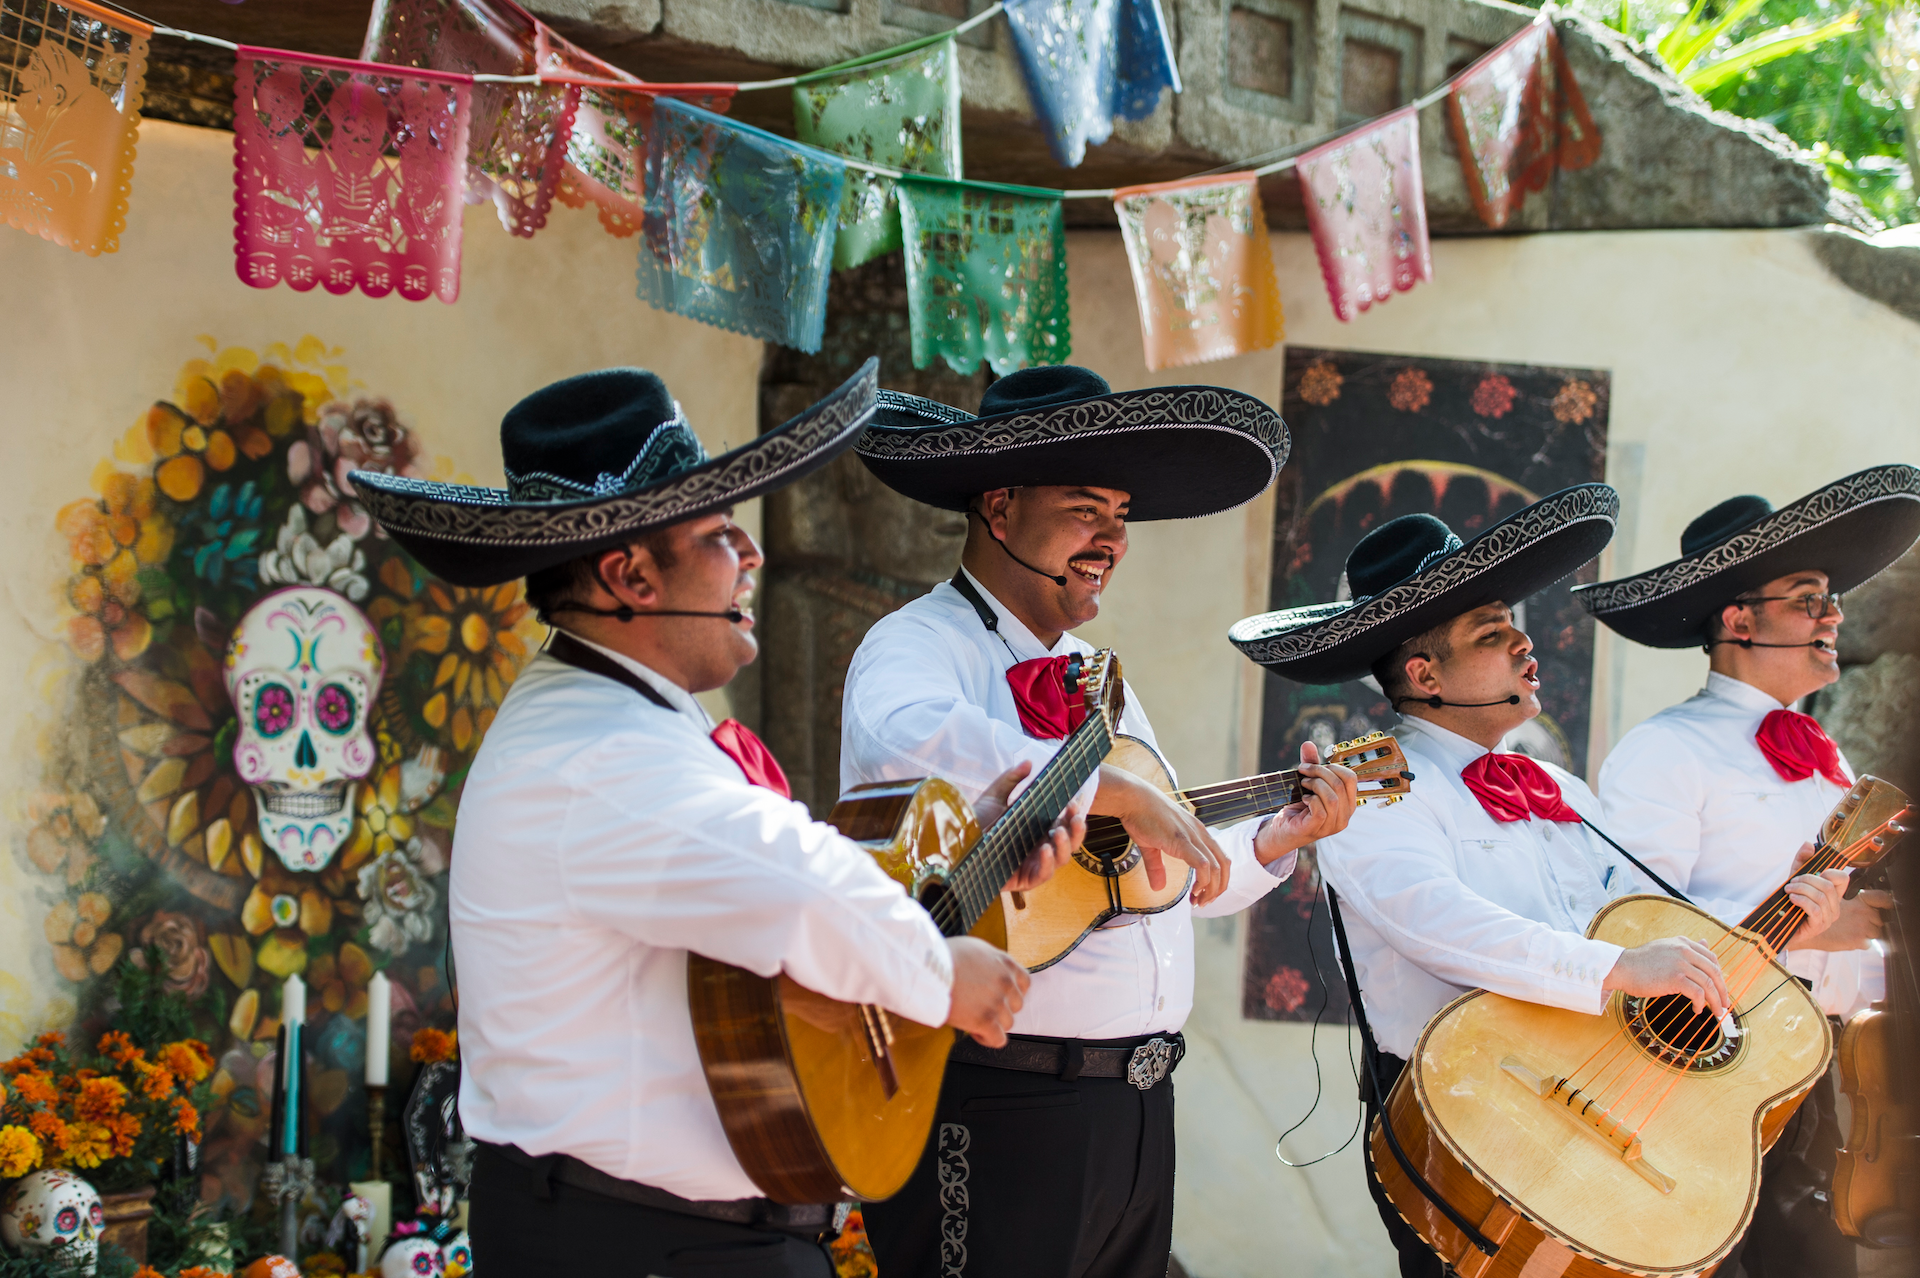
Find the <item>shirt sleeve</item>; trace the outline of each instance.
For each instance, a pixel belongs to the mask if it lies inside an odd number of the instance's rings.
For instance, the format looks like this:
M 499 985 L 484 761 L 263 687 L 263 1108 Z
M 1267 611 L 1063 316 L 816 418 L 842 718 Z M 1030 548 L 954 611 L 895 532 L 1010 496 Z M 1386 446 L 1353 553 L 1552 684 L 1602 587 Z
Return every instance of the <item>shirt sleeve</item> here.
M 1259 863 L 1254 847 L 1255 838 L 1267 816 L 1260 816 L 1223 828 L 1210 827 L 1210 832 L 1228 861 L 1230 870 L 1228 888 L 1217 897 L 1192 911 L 1195 917 L 1210 918 L 1234 914 L 1254 904 L 1291 875 L 1297 860 L 1297 849 L 1264 866 Z
M 950 950 L 930 918 L 866 851 L 825 824 L 811 820 L 804 806 L 747 782 L 717 748 L 687 750 L 685 741 L 623 733 L 604 741 L 554 782 L 570 794 L 559 867 L 565 899 L 578 916 L 651 946 L 687 949 L 768 977 L 783 971 L 803 986 L 843 1002 L 875 1003 L 921 1024 L 941 1025 L 949 1014 L 952 978 Z M 643 802 L 628 778 L 672 776 L 673 785 L 649 785 Z
M 950 637 L 904 616 L 892 625 L 870 632 L 849 669 L 843 696 L 843 777 L 867 781 L 937 776 L 955 785 L 969 802 L 975 802 L 996 778 L 1023 760 L 1032 764 L 1029 782 L 1059 749 L 1059 743 L 1034 740 L 1016 727 L 995 719 L 966 695 L 961 666 L 964 656 L 954 650 Z M 1097 771 L 1074 797 L 1087 805 L 1098 785 Z
M 1634 731 L 1625 736 L 1602 765 L 1598 784 L 1606 834 L 1684 894 L 1690 892 L 1691 875 L 1700 856 L 1705 783 L 1695 760 L 1673 747 L 1664 733 Z M 1745 912 L 1736 900 L 1693 898 L 1694 902 L 1723 922 L 1737 921 Z
M 1345 832 L 1318 842 L 1320 871 L 1348 905 L 1363 916 L 1397 953 L 1439 979 L 1463 988 L 1482 988 L 1507 996 L 1596 1015 L 1605 1007 L 1604 984 L 1623 948 L 1527 919 L 1475 892 L 1459 878 L 1453 854 L 1453 843 L 1417 794 L 1399 805 L 1358 813 Z

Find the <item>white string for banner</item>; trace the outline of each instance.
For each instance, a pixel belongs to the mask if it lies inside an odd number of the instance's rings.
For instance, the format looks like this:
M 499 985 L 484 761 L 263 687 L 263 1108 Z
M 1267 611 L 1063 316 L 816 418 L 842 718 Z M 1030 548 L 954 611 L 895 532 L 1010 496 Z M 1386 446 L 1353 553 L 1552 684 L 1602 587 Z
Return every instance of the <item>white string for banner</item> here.
M 1327 135 L 1196 173 L 1183 181 L 1216 175 L 1249 174 L 1255 177 L 1270 176 L 1296 168 L 1302 156 L 1340 138 L 1367 130 L 1376 120 L 1368 120 Z M 646 91 L 657 86 L 644 81 L 583 81 L 577 76 L 508 75 L 476 74 L 467 77 L 471 82 L 502 84 L 589 83 L 592 87 Z M 1424 111 L 1447 98 L 1457 81 L 1477 68 L 1488 53 L 1409 104 L 1414 111 Z M 176 28 L 150 24 L 156 34 L 237 51 L 241 46 L 229 41 Z M 902 171 L 826 151 L 820 152 L 851 168 L 897 181 L 909 175 Z M 1004 0 L 1000 0 L 950 29 L 955 37 L 971 31 L 1004 11 Z M 805 77 L 797 76 L 762 81 L 731 84 L 732 92 L 791 87 Z M 1058 192 L 1060 200 L 1115 199 L 1117 189 L 1069 189 Z M 1543 6 L 1534 22 L 1553 22 L 1557 7 L 1550 2 Z M 112 5 L 138 18 L 139 14 L 123 5 Z M 1266 158 L 1282 152 L 1292 152 L 1268 163 Z M 818 150 L 795 141 L 796 147 Z M 885 51 L 870 57 L 883 57 Z

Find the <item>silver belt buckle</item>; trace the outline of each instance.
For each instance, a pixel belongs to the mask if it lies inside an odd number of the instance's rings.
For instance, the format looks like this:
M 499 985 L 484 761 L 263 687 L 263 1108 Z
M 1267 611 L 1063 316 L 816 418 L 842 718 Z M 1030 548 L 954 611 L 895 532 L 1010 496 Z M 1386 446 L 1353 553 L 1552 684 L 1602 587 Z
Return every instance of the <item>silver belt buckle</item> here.
M 1147 1042 L 1136 1047 L 1129 1060 L 1127 1071 L 1127 1080 L 1139 1090 L 1149 1090 L 1165 1078 L 1171 1065 L 1173 1053 L 1172 1043 L 1155 1036 Z

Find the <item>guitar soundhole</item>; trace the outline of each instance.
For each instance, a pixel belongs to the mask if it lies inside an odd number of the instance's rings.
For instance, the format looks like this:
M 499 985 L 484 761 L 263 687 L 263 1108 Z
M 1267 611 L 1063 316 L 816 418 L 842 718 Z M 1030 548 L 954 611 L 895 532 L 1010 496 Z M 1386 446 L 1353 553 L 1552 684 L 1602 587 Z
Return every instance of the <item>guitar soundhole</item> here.
M 1110 878 L 1120 877 L 1140 863 L 1142 854 L 1138 848 L 1128 844 L 1123 856 L 1100 856 L 1084 847 L 1076 848 L 1073 854 L 1075 861 L 1088 872 Z
M 1620 1006 L 1627 1030 L 1639 1045 L 1664 1066 L 1695 1074 L 1713 1073 L 1730 1067 L 1738 1059 L 1744 1038 L 1728 1038 L 1712 1013 L 1695 1013 L 1691 1002 L 1682 996 L 1669 995 L 1650 999 L 1626 996 Z

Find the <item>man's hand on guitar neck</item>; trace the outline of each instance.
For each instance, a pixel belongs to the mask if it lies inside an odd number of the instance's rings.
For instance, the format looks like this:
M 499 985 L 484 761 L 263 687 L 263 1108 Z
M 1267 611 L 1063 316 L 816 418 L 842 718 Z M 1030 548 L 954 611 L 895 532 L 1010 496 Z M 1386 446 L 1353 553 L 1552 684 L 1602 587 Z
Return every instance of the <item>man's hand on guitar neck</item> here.
M 1669 936 L 1624 951 L 1602 984 L 1605 991 L 1618 990 L 1641 999 L 1675 994 L 1690 1000 L 1696 1013 L 1709 1006 L 1716 1015 L 1725 1013 L 1733 1003 L 1717 958 L 1706 944 L 1689 938 Z
M 1337 764 L 1321 764 L 1318 747 L 1309 740 L 1300 746 L 1302 798 L 1265 820 L 1255 838 L 1254 851 L 1261 864 L 1266 865 L 1318 839 L 1337 835 L 1347 827 L 1358 804 L 1358 778 L 1352 770 Z
M 1187 863 L 1196 871 L 1190 897 L 1193 906 L 1204 905 L 1226 889 L 1231 866 L 1201 821 L 1154 785 L 1112 764 L 1101 764 L 1099 786 L 1091 808 L 1094 814 L 1117 817 L 1141 852 L 1150 888 L 1159 891 L 1167 883 L 1166 857 Z
M 1086 825 L 1084 812 L 1075 804 L 1069 806 L 1050 830 L 1046 839 L 1034 848 L 1006 885 L 1006 890 L 1017 892 L 1032 891 L 1048 881 L 1056 870 L 1070 859 L 1074 850 L 1084 842 Z M 983 830 L 992 826 L 1010 805 L 1012 791 L 1033 771 L 1031 762 L 1022 761 L 995 780 L 974 804 L 975 816 Z
M 1893 905 L 1891 893 L 1866 889 L 1850 900 L 1845 897 L 1851 871 L 1831 868 L 1817 875 L 1799 875 L 1783 886 L 1788 896 L 1807 916 L 1807 922 L 1786 945 L 1787 950 L 1846 951 L 1864 949 L 1869 942 L 1887 935 L 1883 912 Z M 1803 845 L 1794 862 L 1797 869 L 1811 859 L 1815 850 L 1811 842 Z

